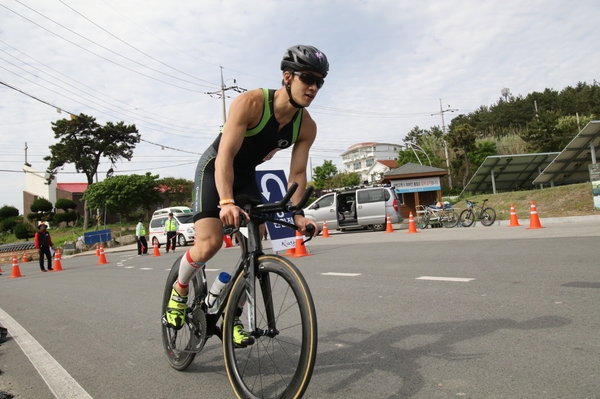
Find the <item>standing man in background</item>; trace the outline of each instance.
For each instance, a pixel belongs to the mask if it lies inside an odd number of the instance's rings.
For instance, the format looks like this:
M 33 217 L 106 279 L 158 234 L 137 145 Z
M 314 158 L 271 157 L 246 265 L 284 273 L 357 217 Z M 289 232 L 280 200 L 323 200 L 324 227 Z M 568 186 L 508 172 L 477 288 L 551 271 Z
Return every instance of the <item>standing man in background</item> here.
M 34 243 L 35 247 L 39 250 L 39 260 L 40 268 L 43 273 L 47 271 L 44 267 L 44 256 L 46 256 L 48 264 L 48 270 L 53 271 L 52 264 L 52 259 L 51 248 L 53 245 L 52 240 L 49 233 L 46 231 L 47 225 L 42 222 L 38 227 L 38 232 L 35 233 L 34 239 Z
M 166 243 L 166 252 L 168 253 L 171 246 L 172 251 L 175 252 L 176 242 L 176 238 L 177 234 L 178 226 L 177 220 L 174 219 L 172 211 L 168 216 L 169 216 L 165 223 L 165 230 L 167 242 Z
M 148 250 L 148 245 L 145 236 L 146 232 L 143 223 L 143 218 L 140 218 L 138 223 L 136 227 L 136 233 L 137 241 L 138 255 L 147 254 Z

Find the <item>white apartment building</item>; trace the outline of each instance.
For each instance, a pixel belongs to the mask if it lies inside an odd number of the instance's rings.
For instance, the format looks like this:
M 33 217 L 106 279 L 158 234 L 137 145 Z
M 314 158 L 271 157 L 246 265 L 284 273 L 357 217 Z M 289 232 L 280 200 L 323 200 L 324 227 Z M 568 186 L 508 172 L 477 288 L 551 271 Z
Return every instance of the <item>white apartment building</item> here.
M 367 182 L 367 184 L 374 183 L 380 180 L 382 176 L 382 172 L 389 170 L 381 161 L 393 161 L 397 160 L 399 151 L 404 147 L 399 144 L 370 142 L 356 144 L 348 148 L 348 150 L 341 154 L 342 160 L 344 167 L 344 172 L 355 172 L 360 174 L 362 182 Z

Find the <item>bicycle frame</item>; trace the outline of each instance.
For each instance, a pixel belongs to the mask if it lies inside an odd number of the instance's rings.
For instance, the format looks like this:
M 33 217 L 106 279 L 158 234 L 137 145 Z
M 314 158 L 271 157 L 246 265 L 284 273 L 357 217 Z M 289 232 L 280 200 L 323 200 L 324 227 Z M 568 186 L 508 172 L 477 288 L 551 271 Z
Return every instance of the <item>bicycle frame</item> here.
M 284 198 L 276 204 L 263 204 L 257 205 L 249 204 L 244 206 L 246 212 L 251 216 L 244 227 L 231 230 L 228 234 L 236 234 L 241 250 L 241 255 L 235 267 L 230 281 L 226 284 L 217 298 L 212 310 L 206 309 L 207 323 L 207 331 L 213 331 L 228 302 L 233 284 L 241 273 L 245 273 L 246 291 L 246 299 L 248 307 L 248 330 L 254 337 L 267 336 L 271 337 L 277 335 L 276 322 L 272 303 L 264 303 L 268 321 L 268 330 L 259 330 L 256 325 L 256 305 L 255 301 L 256 295 L 256 261 L 258 257 L 264 254 L 261 243 L 259 225 L 264 222 L 269 221 L 284 225 L 289 228 L 297 230 L 295 225 L 275 218 L 268 209 L 276 210 L 288 202 L 296 187 L 290 189 Z M 263 298 L 270 298 L 270 284 L 265 280 L 266 285 L 261 283 Z M 204 294 L 208 292 L 208 283 L 203 269 L 202 281 Z M 307 190 L 299 204 L 304 204 L 312 192 L 312 189 Z M 297 208 L 288 206 L 289 210 Z M 309 237 L 305 242 L 313 238 Z M 268 278 L 267 275 L 261 278 Z

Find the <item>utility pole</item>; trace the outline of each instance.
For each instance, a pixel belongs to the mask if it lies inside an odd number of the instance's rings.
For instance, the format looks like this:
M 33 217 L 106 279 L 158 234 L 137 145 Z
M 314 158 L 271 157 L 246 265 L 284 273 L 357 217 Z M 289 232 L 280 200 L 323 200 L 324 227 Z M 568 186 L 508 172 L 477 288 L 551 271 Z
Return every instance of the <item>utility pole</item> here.
M 226 111 L 225 92 L 229 90 L 233 90 L 240 93 L 247 91 L 247 89 L 241 88 L 236 85 L 236 80 L 233 78 L 234 86 L 226 87 L 224 82 L 223 75 L 223 68 L 224 67 L 220 66 L 221 72 L 221 85 L 220 90 L 212 92 L 204 92 L 212 97 L 216 96 L 220 96 L 222 102 L 223 124 L 224 125 L 226 121 Z
M 444 118 L 444 113 L 449 112 L 454 112 L 459 110 L 457 109 L 453 109 L 449 106 L 445 111 L 442 106 L 442 101 L 440 98 L 440 112 L 438 113 L 431 114 L 431 116 L 437 115 L 441 115 L 442 125 L 442 132 L 444 136 L 446 133 L 446 128 Z M 451 190 L 453 188 L 450 167 L 449 156 L 447 142 L 443 136 L 443 140 L 446 162 L 446 164 L 449 172 L 448 176 L 449 186 Z

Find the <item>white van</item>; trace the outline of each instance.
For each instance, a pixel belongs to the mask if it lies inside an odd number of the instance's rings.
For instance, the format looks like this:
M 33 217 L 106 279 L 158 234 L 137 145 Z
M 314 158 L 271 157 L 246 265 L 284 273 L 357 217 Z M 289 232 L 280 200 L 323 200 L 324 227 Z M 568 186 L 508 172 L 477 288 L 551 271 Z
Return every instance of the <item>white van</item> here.
M 192 209 L 186 206 L 174 206 L 176 207 L 171 207 L 159 209 L 154 212 L 152 216 L 152 218 L 162 215 L 167 215 L 172 212 L 174 215 L 179 213 L 188 214 L 193 214 Z
M 174 219 L 178 222 L 177 238 L 176 238 L 178 246 L 185 246 L 194 241 L 195 232 L 193 218 L 194 215 L 189 207 L 172 207 L 170 208 L 165 208 L 155 211 L 149 225 L 149 231 L 150 245 L 154 246 L 155 241 L 159 246 L 166 243 L 165 223 L 168 218 L 168 213 L 172 211 Z
M 323 221 L 327 222 L 328 229 L 337 229 L 343 231 L 348 228 L 369 228 L 375 231 L 382 231 L 386 229 L 387 218 L 389 214 L 391 223 L 399 223 L 403 221 L 400 211 L 400 204 L 393 188 L 389 187 L 372 187 L 347 190 L 339 192 L 335 191 L 322 196 L 304 210 L 305 216 L 315 221 L 322 230 Z

